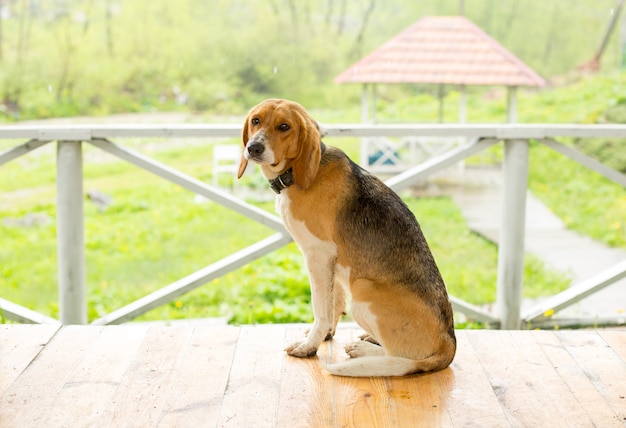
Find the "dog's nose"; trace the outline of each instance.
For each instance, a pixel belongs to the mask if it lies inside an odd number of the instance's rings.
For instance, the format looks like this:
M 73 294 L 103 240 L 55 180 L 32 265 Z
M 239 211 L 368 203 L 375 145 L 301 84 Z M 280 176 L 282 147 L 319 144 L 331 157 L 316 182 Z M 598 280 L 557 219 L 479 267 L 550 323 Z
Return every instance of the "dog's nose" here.
M 257 157 L 261 155 L 264 151 L 264 145 L 263 145 L 259 143 L 252 143 L 254 144 L 250 144 L 247 148 L 248 153 L 253 157 Z

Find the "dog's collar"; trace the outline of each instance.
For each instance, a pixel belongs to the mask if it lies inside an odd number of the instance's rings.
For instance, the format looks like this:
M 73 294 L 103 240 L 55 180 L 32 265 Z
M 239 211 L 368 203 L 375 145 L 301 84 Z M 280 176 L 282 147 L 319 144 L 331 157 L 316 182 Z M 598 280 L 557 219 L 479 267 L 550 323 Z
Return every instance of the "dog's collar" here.
M 269 180 L 270 187 L 276 194 L 280 194 L 282 190 L 287 188 L 293 184 L 294 184 L 293 176 L 292 172 L 292 168 L 289 169 L 277 177 L 273 179 Z
M 270 187 L 276 194 L 280 194 L 281 191 L 285 189 L 294 184 L 292 168 L 290 168 L 281 174 L 277 177 L 273 179 L 269 180 Z M 323 154 L 326 148 L 324 143 L 320 141 L 321 147 L 321 151 Z

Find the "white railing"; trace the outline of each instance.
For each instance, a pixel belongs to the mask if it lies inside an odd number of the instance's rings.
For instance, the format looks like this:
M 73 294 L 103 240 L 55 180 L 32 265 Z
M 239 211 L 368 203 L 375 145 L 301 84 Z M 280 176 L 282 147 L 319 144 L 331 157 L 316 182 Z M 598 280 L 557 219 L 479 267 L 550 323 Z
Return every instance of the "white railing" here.
M 20 322 L 78 324 L 87 324 L 86 306 L 85 249 L 83 231 L 83 178 L 82 145 L 88 143 L 248 217 L 276 231 L 273 235 L 92 322 L 98 325 L 123 323 L 142 314 L 285 245 L 292 241 L 279 218 L 157 161 L 111 141 L 116 138 L 217 137 L 235 137 L 240 135 L 241 127 L 237 125 L 139 125 L 135 126 L 84 125 L 51 127 L 15 126 L 0 127 L 0 139 L 24 139 L 29 140 L 0 154 L 0 165 L 49 143 L 57 141 L 57 213 L 58 277 L 60 320 L 56 320 L 0 298 L 0 308 L 6 317 Z M 523 272 L 525 211 L 528 171 L 529 139 L 538 141 L 625 187 L 626 176 L 591 158 L 557 141 L 554 137 L 626 137 L 626 126 L 618 125 L 325 125 L 326 135 L 330 137 L 398 137 L 409 136 L 466 137 L 471 142 L 413 167 L 387 180 L 389 186 L 397 191 L 503 141 L 504 147 L 501 236 L 498 257 L 496 314 L 489 313 L 451 295 L 454 309 L 468 315 L 472 319 L 509 329 L 546 322 L 545 313 L 548 309 L 560 310 L 626 277 L 626 260 L 596 276 L 572 287 L 521 314 Z M 593 324 L 599 321 L 580 319 L 579 324 Z

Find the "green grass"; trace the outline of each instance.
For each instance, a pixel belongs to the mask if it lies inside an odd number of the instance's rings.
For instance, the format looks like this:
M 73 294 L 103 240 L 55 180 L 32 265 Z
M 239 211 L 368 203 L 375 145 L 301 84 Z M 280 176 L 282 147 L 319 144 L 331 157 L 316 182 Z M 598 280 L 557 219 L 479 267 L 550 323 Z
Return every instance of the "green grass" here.
M 543 145 L 536 144 L 532 149 L 529 179 L 529 187 L 535 195 L 551 208 L 553 212 L 563 220 L 567 227 L 613 247 L 626 248 L 626 192 L 623 187 L 586 168 Z M 554 165 L 558 165 L 558 175 L 554 169 Z

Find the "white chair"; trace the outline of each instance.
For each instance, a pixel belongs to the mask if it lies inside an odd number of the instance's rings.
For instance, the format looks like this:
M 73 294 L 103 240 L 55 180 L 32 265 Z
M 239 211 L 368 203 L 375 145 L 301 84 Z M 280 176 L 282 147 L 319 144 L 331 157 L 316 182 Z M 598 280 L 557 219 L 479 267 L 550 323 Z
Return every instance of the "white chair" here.
M 241 146 L 233 144 L 226 144 L 222 145 L 215 145 L 213 151 L 213 185 L 218 188 L 219 184 L 219 178 L 220 174 L 228 174 L 232 179 L 234 192 L 239 189 L 237 176 L 241 155 Z

